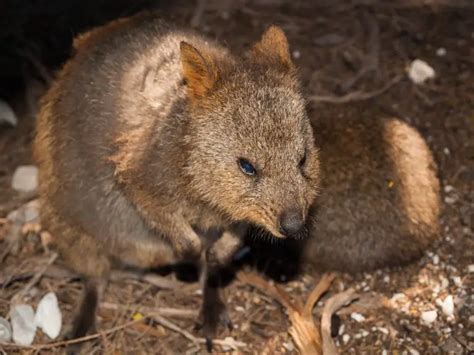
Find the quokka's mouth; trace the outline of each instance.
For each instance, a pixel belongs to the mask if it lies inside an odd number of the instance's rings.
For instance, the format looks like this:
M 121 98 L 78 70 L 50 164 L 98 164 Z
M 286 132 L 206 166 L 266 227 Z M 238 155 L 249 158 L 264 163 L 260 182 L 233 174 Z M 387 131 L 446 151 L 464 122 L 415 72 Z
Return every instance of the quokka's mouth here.
M 279 238 L 288 239 L 300 240 L 305 239 L 308 237 L 309 232 L 307 226 L 305 225 L 298 231 L 294 233 L 290 234 L 284 233 L 280 231 L 279 234 L 282 236 L 280 237 L 276 236 Z

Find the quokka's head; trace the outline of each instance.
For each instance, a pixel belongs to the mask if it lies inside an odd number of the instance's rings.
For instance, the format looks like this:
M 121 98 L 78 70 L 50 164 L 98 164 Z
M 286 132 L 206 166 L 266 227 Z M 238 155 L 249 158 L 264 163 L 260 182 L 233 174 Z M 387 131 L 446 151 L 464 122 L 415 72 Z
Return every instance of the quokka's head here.
M 279 27 L 270 27 L 248 53 L 239 60 L 224 64 L 214 59 L 211 54 L 185 43 L 181 42 L 181 59 L 183 75 L 186 83 L 190 119 L 187 138 L 189 153 L 186 170 L 191 180 L 190 187 L 198 197 L 234 221 L 245 221 L 263 228 L 277 237 L 303 238 L 307 234 L 306 223 L 309 208 L 315 199 L 319 182 L 319 161 L 312 130 L 289 51 L 286 36 Z

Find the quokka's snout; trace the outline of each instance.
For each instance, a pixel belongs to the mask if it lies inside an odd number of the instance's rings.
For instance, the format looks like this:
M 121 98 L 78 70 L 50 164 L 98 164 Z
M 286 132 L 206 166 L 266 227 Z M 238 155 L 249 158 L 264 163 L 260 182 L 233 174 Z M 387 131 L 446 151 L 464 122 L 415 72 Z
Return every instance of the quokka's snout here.
M 300 209 L 294 208 L 284 210 L 279 219 L 279 230 L 282 235 L 289 238 L 297 239 L 301 239 L 306 238 L 308 234 L 308 230 L 306 226 L 306 217 Z

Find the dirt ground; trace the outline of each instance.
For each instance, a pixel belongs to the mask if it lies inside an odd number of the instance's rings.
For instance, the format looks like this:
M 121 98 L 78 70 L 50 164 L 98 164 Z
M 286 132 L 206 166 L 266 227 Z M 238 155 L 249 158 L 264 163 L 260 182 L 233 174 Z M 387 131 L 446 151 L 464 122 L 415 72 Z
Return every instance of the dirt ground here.
M 465 354 L 474 352 L 474 296 L 473 292 L 474 258 L 474 9 L 468 2 L 452 1 L 450 6 L 417 6 L 415 2 L 337 1 L 260 1 L 210 2 L 201 17 L 195 17 L 195 4 L 178 3 L 166 10 L 166 16 L 187 26 L 194 17 L 200 30 L 220 39 L 235 51 L 241 52 L 257 39 L 269 24 L 280 24 L 289 38 L 293 59 L 299 69 L 312 112 L 332 113 L 336 120 L 349 112 L 355 114 L 394 115 L 414 125 L 426 139 L 435 156 L 443 189 L 442 236 L 420 261 L 406 267 L 355 275 L 338 274 L 329 291 L 317 304 L 313 312 L 315 320 L 319 321 L 325 299 L 352 286 L 359 294 L 361 299 L 340 312 L 334 338 L 340 353 Z M 191 338 L 201 336 L 195 325 L 201 297 L 198 283 L 178 281 L 175 275 L 138 277 L 129 273 L 117 273 L 109 285 L 99 312 L 99 335 L 87 344 L 88 353 L 147 353 L 168 354 L 205 352 L 205 346 Z M 19 194 L 10 188 L 13 172 L 17 166 L 32 163 L 30 144 L 33 134 L 35 103 L 19 99 L 15 104 L 21 123 L 15 128 L 0 127 L 0 316 L 7 316 L 12 297 L 23 290 L 33 277 L 50 262 L 55 248 L 49 245 L 47 236 L 34 228 L 23 228 L 16 243 L 10 244 L 12 226 L 5 217 L 32 197 Z M 235 280 L 225 291 L 235 329 L 221 332 L 219 339 L 227 339 L 224 345 L 216 345 L 215 352 L 274 353 L 296 353 L 296 348 L 288 331 L 289 323 L 283 307 L 272 297 L 241 280 Z M 59 258 L 46 269 L 42 278 L 25 293 L 25 301 L 34 306 L 47 291 L 56 291 L 66 326 L 70 321 L 82 288 L 78 278 L 64 269 Z M 296 300 L 304 301 L 321 276 L 316 273 L 303 273 L 288 281 L 280 275 L 281 287 Z M 415 85 L 406 76 L 407 66 L 416 58 L 426 61 L 436 71 L 436 78 L 423 85 Z M 36 345 L 51 342 L 39 331 L 32 348 L 22 349 L 15 346 L 0 345 L 0 353 L 62 353 L 65 349 L 59 344 L 43 349 Z M 450 294 L 454 299 L 454 316 L 446 317 L 439 304 Z M 437 310 L 437 319 L 427 326 L 421 319 L 421 313 L 429 310 Z M 176 325 L 179 330 L 173 330 L 152 318 L 157 312 Z M 369 69 L 354 81 L 361 69 Z M 141 316 L 148 318 L 146 322 L 138 321 Z

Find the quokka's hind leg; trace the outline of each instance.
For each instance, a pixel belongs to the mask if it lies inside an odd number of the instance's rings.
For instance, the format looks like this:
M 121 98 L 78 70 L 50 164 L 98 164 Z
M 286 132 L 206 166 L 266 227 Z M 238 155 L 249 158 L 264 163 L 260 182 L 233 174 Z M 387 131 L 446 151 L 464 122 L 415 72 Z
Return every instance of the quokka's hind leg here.
M 88 334 L 89 331 L 95 330 L 96 322 L 96 315 L 101 296 L 102 295 L 106 285 L 106 281 L 104 278 L 90 277 L 84 277 L 83 280 L 84 288 L 82 298 L 75 318 L 70 336 L 73 339 L 83 337 Z
M 203 290 L 203 302 L 200 314 L 202 331 L 206 341 L 206 346 L 208 351 L 211 352 L 213 347 L 213 339 L 217 334 L 218 329 L 220 325 L 226 326 L 230 331 L 233 327 L 231 320 L 228 314 L 226 305 L 221 294 L 221 289 L 223 286 L 223 274 L 225 273 L 223 269 L 219 270 L 205 270 Z
M 86 335 L 95 327 L 96 313 L 100 298 L 104 290 L 110 273 L 110 263 L 109 256 L 95 238 L 85 233 L 78 227 L 73 227 L 64 221 L 59 214 L 53 213 L 52 214 L 45 204 L 44 213 L 49 212 L 44 217 L 48 224 L 47 228 L 56 237 L 55 240 L 61 255 L 68 267 L 81 275 L 83 282 L 83 294 L 70 331 L 66 336 L 67 339 L 74 339 L 82 337 Z M 71 345 L 67 350 L 67 353 L 74 354 L 79 353 L 81 343 Z
M 76 339 L 84 337 L 90 332 L 95 330 L 96 326 L 96 319 L 97 309 L 102 295 L 106 285 L 106 278 L 102 277 L 83 277 L 83 294 L 76 314 L 72 325 L 72 329 L 66 338 L 71 339 Z M 68 355 L 79 354 L 81 349 L 82 343 L 68 345 L 67 352 Z

